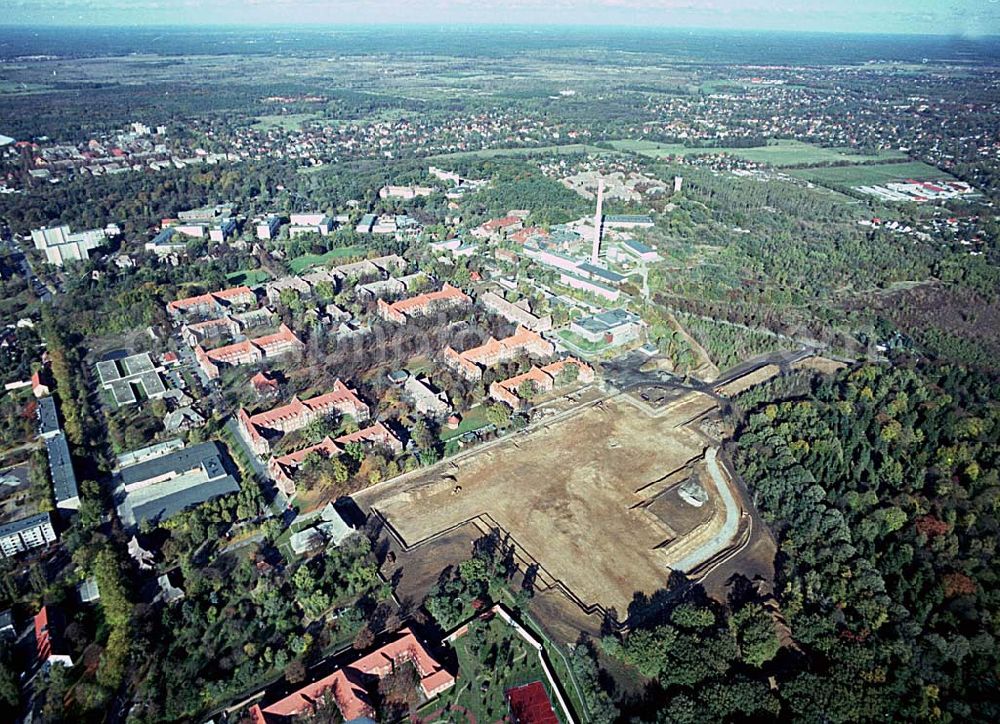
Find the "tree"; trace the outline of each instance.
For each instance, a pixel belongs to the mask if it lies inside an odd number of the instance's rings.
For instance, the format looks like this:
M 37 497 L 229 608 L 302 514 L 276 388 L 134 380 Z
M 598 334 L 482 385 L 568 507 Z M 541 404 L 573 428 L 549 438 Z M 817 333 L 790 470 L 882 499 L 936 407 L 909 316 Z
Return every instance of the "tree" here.
M 776 656 L 780 646 L 775 630 L 775 624 L 770 614 L 761 605 L 750 603 L 732 615 L 730 625 L 736 638 L 742 660 L 751 666 L 759 667 Z
M 426 421 L 421 418 L 414 423 L 409 432 L 414 444 L 418 450 L 426 450 L 431 448 L 435 445 L 437 441 Z
M 305 662 L 300 659 L 292 659 L 285 668 L 285 680 L 290 684 L 297 684 L 306 680 L 306 667 Z
M 526 401 L 530 400 L 536 395 L 537 389 L 533 380 L 525 380 L 520 384 L 518 385 L 517 394 L 519 398 Z
M 511 411 L 509 407 L 502 403 L 495 403 L 487 408 L 486 415 L 488 421 L 498 429 L 504 429 L 509 425 L 511 416 Z

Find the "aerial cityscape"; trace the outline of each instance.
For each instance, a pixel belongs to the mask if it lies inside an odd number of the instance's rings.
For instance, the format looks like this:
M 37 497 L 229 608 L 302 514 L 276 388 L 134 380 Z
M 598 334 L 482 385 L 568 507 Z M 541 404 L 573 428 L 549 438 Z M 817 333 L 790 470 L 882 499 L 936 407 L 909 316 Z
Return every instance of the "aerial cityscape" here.
M 308 0 L 151 2 L 15 0 L 0 29 L 0 722 L 265 724 L 355 722 L 574 724 L 745 722 L 1000 722 L 1000 709 L 1000 68 L 1000 4 L 964 1 L 802 2 L 794 10 L 758 0 L 469 3 L 453 0 L 372 5 Z

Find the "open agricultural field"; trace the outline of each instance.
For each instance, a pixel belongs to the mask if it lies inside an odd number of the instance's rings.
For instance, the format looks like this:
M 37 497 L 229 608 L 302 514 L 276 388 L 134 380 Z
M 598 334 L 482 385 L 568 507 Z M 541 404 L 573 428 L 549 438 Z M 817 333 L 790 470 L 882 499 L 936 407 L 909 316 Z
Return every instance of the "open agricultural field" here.
M 534 147 L 490 149 L 477 151 L 459 152 L 429 157 L 429 160 L 443 161 L 474 157 L 487 158 L 505 156 L 535 156 L 540 155 L 585 153 L 592 154 L 606 154 L 614 152 L 589 144 L 567 144 L 565 145 L 558 145 Z
M 541 589 L 564 588 L 583 605 L 626 612 L 637 591 L 651 593 L 666 586 L 672 565 L 689 571 L 700 554 L 713 547 L 732 517 L 726 497 L 706 472 L 705 453 L 710 441 L 699 431 L 697 420 L 715 409 L 714 399 L 693 392 L 652 415 L 623 395 L 580 408 L 543 427 L 458 456 L 416 477 L 367 489 L 354 496 L 360 508 L 378 511 L 416 555 L 424 544 L 432 551 L 437 535 L 470 524 L 485 532 L 495 526 L 509 534 L 523 563 L 537 562 L 541 568 L 537 583 Z M 675 488 L 694 474 L 710 492 L 709 502 L 697 509 L 680 500 Z
M 291 114 L 262 115 L 258 116 L 253 124 L 254 127 L 266 130 L 275 128 L 285 130 L 297 130 L 301 128 L 304 123 L 316 120 L 323 116 L 318 113 L 295 113 Z
M 877 185 L 893 182 L 901 182 L 908 179 L 921 180 L 953 180 L 951 175 L 923 162 L 906 162 L 902 163 L 870 164 L 834 167 L 800 169 L 789 171 L 790 175 L 815 183 L 839 187 L 847 187 Z
M 770 164 L 777 167 L 787 167 L 851 162 L 855 164 L 906 159 L 906 155 L 896 151 L 887 151 L 874 155 L 863 155 L 851 149 L 839 148 L 828 148 L 793 140 L 779 140 L 768 146 L 745 148 L 693 148 L 678 144 L 657 143 L 653 141 L 627 140 L 610 142 L 612 146 L 618 150 L 634 152 L 654 158 L 662 158 L 670 156 L 693 156 L 724 153 L 751 161 Z

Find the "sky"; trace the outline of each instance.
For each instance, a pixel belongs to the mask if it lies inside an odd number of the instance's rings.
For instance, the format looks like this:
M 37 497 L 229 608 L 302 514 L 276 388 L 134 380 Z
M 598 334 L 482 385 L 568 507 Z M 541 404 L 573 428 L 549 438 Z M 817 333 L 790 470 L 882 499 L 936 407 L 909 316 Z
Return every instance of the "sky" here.
M 880 33 L 940 34 L 974 37 L 1000 34 L 1000 0 L 377 0 L 5 0 L 0 25 L 237 25 L 300 24 L 351 25 L 413 23 L 429 24 L 544 25 L 616 25 L 646 27 Z

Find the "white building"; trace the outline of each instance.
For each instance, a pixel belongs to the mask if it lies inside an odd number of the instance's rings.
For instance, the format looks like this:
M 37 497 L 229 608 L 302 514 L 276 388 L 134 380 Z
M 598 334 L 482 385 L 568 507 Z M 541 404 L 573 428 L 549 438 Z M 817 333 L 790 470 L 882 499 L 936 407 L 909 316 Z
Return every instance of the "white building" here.
M 88 258 L 90 251 L 104 245 L 107 239 L 106 230 L 96 229 L 72 233 L 68 224 L 62 226 L 32 230 L 31 235 L 35 248 L 45 252 L 48 263 L 61 267 L 67 262 L 84 260 Z
M 0 551 L 4 557 L 12 557 L 18 554 L 31 549 L 45 546 L 55 541 L 56 537 L 49 513 L 38 513 L 0 526 Z

